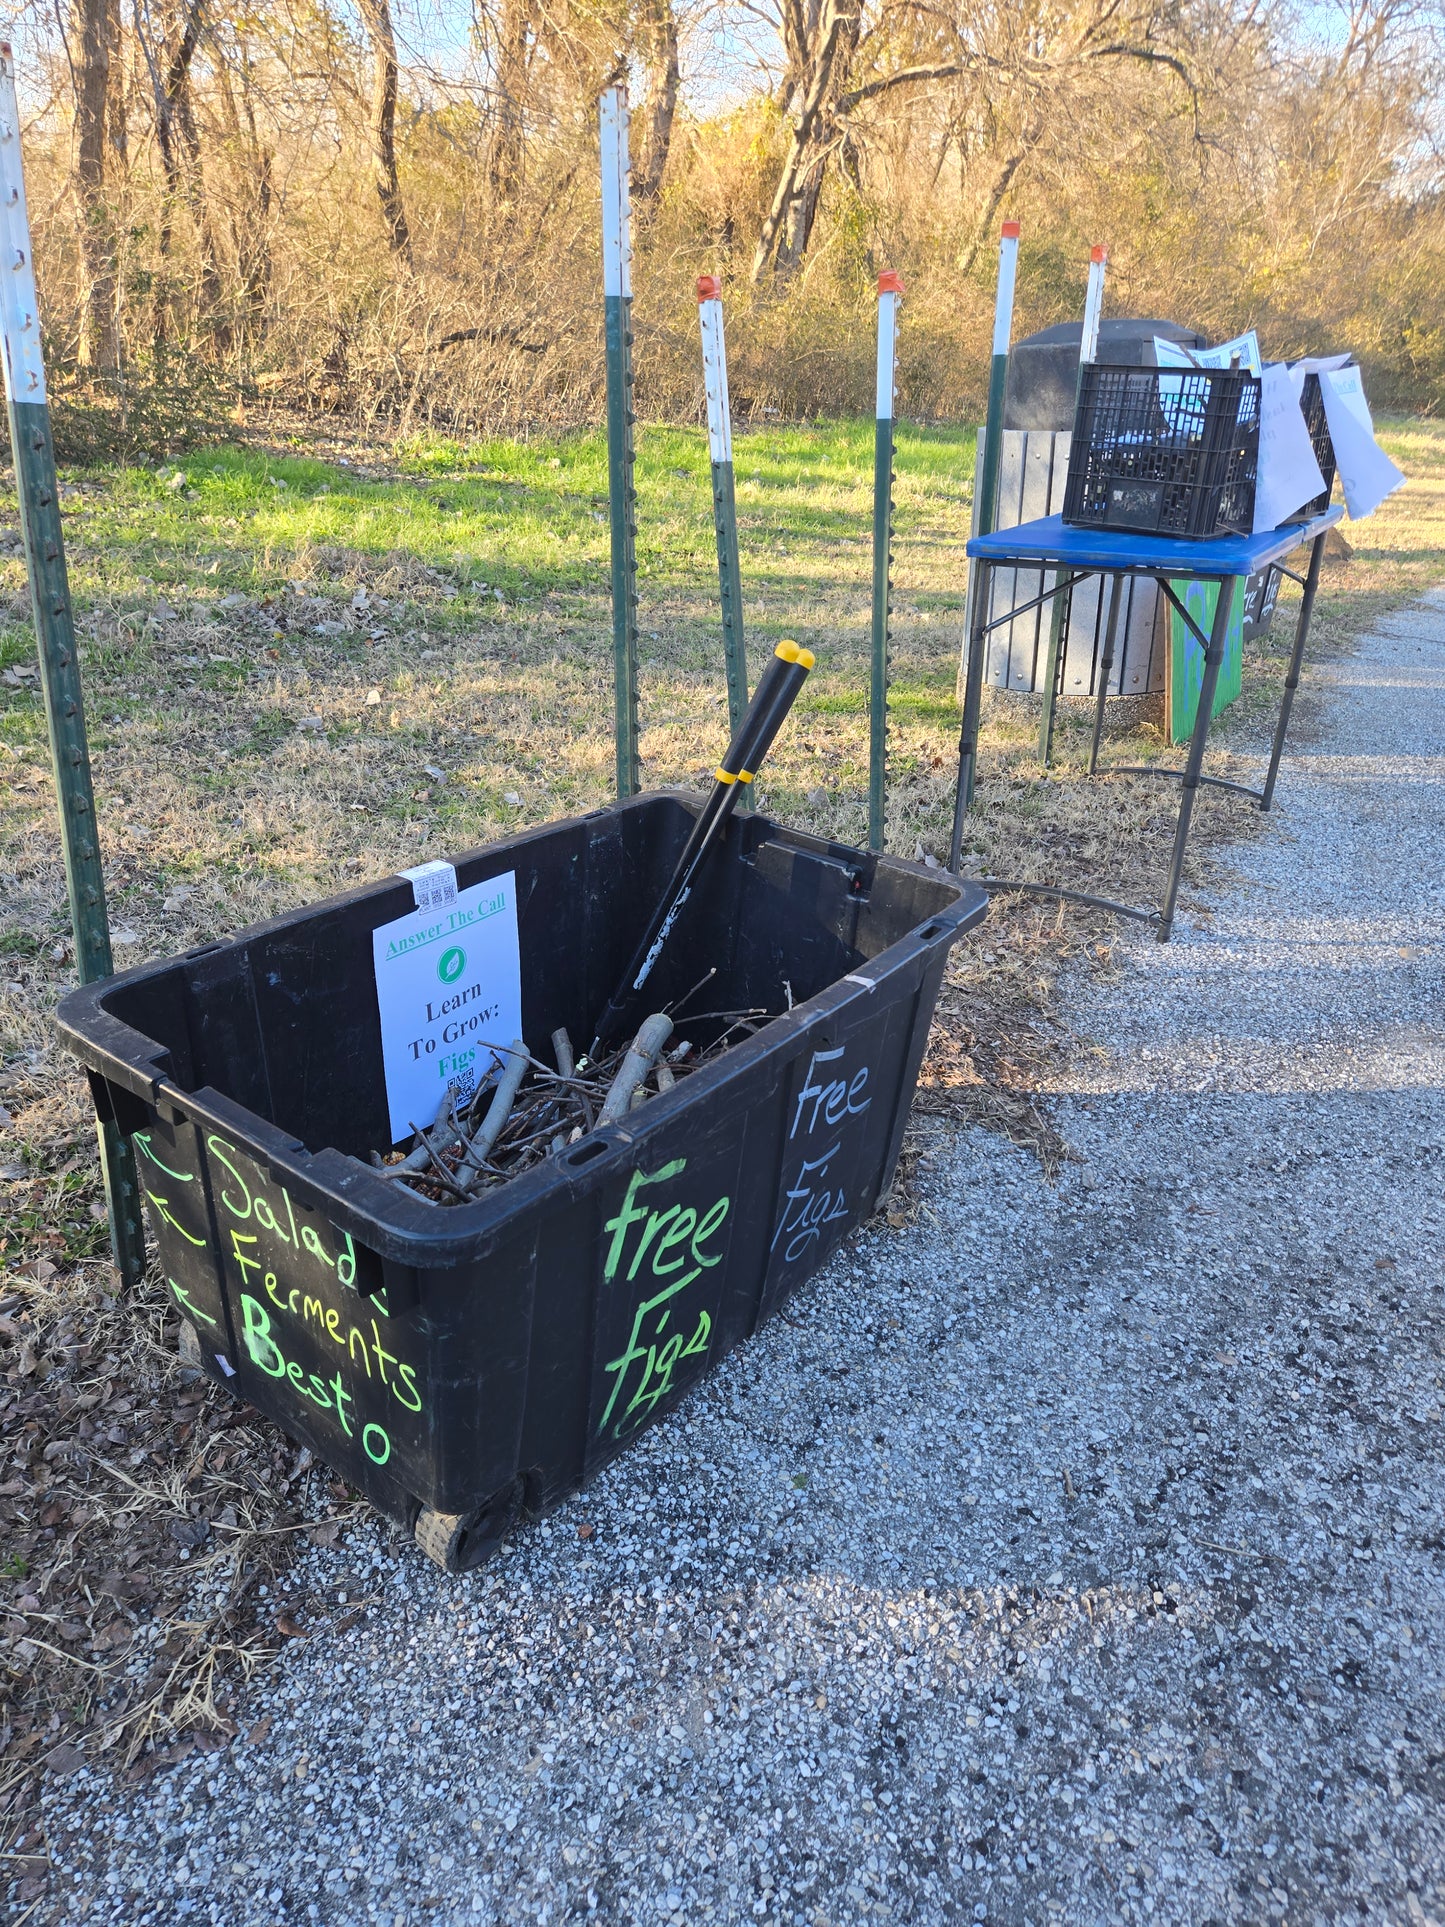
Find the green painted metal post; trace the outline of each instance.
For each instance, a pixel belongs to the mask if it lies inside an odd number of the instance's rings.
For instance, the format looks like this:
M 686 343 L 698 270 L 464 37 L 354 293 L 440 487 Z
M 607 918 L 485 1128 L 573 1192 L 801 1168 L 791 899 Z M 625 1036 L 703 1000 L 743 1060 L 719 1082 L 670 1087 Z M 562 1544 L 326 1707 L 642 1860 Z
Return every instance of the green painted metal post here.
M 72 610 L 64 552 L 21 156 L 13 53 L 8 45 L 0 45 L 0 326 L 11 439 L 59 812 L 63 855 L 78 975 L 85 984 L 111 975 L 113 966 Z M 135 1286 L 145 1269 L 145 1247 L 133 1146 L 112 1124 L 101 1124 L 99 1133 L 113 1253 L 124 1284 Z
M 735 495 L 735 479 L 720 281 L 715 276 L 699 276 L 697 288 L 709 435 L 709 447 L 725 670 L 730 727 L 734 734 L 740 726 L 748 703 L 747 671 Z M 751 808 L 751 787 L 736 805 L 743 810 Z
M 980 462 L 976 465 L 977 485 L 971 534 L 991 534 L 996 526 L 1005 397 L 1015 294 L 1020 223 L 1012 221 L 1002 223 L 989 386 Z M 973 629 L 973 603 L 980 570 L 970 563 L 965 601 L 965 616 L 958 682 L 960 702 L 966 698 L 969 650 Z M 968 764 L 968 794 L 962 799 L 965 810 L 972 799 L 972 763 Z
M 1051 760 L 1063 641 L 1071 597 L 1067 594 L 1054 597 L 1051 607 L 1050 630 L 1046 653 L 1042 696 L 1043 700 L 1038 753 L 1040 762 L 1047 768 Z M 1094 246 L 1091 251 L 1085 310 L 1081 338 L 1079 365 L 1080 372 L 1076 379 L 1076 398 L 1082 383 L 1082 368 L 1095 360 L 1097 349 L 1108 251 L 1102 246 Z
M 870 685 L 870 746 L 868 825 L 869 850 L 882 852 L 885 838 L 891 578 L 894 462 L 894 396 L 898 305 L 904 293 L 900 277 L 891 270 L 879 275 L 878 300 L 872 602 L 872 655 Z
M 615 703 L 616 790 L 620 799 L 632 796 L 640 789 L 638 697 L 634 433 L 631 310 L 629 180 L 629 116 L 626 88 L 613 86 L 600 96 L 603 247 Z

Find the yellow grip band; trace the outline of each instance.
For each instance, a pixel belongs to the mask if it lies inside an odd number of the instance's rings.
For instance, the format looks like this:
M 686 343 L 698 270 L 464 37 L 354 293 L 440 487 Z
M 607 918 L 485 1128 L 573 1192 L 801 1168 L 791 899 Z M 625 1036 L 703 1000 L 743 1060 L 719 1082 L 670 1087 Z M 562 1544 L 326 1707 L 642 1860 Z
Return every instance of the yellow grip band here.
M 786 662 L 792 663 L 799 660 L 800 652 L 799 647 L 794 641 L 785 639 L 777 645 L 774 652 L 775 656 Z
M 737 776 L 720 766 L 716 771 L 716 780 L 726 785 L 730 785 L 738 780 Z
M 751 783 L 754 779 L 754 773 L 747 771 L 741 771 L 737 773 L 737 781 L 744 783 Z

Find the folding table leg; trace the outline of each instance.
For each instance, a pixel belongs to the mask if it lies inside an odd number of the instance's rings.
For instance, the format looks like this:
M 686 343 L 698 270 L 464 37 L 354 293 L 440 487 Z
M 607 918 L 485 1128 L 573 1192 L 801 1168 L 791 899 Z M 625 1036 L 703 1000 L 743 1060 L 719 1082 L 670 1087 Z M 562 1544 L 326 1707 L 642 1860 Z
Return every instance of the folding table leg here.
M 1111 580 L 1111 592 L 1105 631 L 1104 646 L 1099 672 L 1096 706 L 1088 767 L 1088 772 L 1092 777 L 1096 772 L 1104 721 L 1109 681 L 1114 661 L 1117 628 L 1125 580 L 1123 574 L 1115 574 Z
M 1199 782 L 1228 628 L 1233 607 L 1235 578 L 1221 580 L 1206 654 L 1197 712 L 1181 786 L 1181 799 L 1174 846 L 1157 932 L 1159 942 L 1170 940 L 1193 806 Z
M 1055 594 L 1052 603 L 1042 691 L 1043 705 L 1041 717 L 1038 755 L 1040 763 L 1047 769 L 1051 761 L 1060 666 L 1064 648 L 1064 637 L 1071 610 L 1071 590 Z M 1055 586 L 1061 579 L 1061 574 L 1054 574 Z
M 1269 768 L 1260 801 L 1260 809 L 1266 812 L 1270 809 L 1289 724 L 1294 699 L 1300 680 L 1304 653 L 1317 590 L 1326 534 L 1322 532 L 1313 542 L 1280 710 L 1277 721 Z
M 964 819 L 972 801 L 991 594 L 992 567 L 986 562 L 979 561 L 975 576 L 965 689 L 960 733 L 958 771 L 948 868 L 958 875 L 962 849 Z

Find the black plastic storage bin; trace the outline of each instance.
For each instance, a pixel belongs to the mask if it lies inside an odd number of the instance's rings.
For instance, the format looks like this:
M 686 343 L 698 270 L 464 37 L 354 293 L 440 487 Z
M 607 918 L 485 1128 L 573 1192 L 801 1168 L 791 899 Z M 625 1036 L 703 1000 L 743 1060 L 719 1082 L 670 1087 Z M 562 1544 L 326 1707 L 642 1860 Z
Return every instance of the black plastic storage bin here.
M 1260 380 L 1241 370 L 1159 369 L 1091 364 L 1083 366 L 1069 461 L 1062 518 L 1066 524 L 1089 528 L 1120 528 L 1197 539 L 1252 530 L 1260 409 Z
M 789 1297 L 870 1210 L 891 1180 L 948 949 L 987 910 L 984 890 L 943 873 L 790 832 L 759 816 L 736 817 L 650 985 L 649 1008 L 662 1008 L 716 964 L 709 1008 L 794 1007 L 665 1094 L 469 1204 L 440 1208 L 381 1176 L 366 1160 L 389 1141 L 371 932 L 413 908 L 412 885 L 394 877 L 180 956 L 71 992 L 59 1008 L 61 1033 L 88 1067 L 98 1109 L 134 1137 L 159 1259 L 205 1370 L 309 1444 L 452 1571 L 478 1562 L 522 1509 L 540 1510 L 579 1484 Z M 532 1045 L 563 1024 L 581 1045 L 693 825 L 698 799 L 660 793 L 470 852 L 456 864 L 461 889 L 513 870 L 522 950 L 524 1037 Z

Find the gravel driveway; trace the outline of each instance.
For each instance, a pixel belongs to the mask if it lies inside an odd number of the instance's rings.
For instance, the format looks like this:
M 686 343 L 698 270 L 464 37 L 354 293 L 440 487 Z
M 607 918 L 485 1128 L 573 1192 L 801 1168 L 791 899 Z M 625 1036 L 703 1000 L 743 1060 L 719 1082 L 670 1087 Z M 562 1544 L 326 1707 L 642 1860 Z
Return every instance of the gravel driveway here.
M 1060 1074 L 1055 1115 L 1079 1157 L 1051 1187 L 1028 1156 L 981 1132 L 939 1136 L 916 1228 L 863 1233 L 791 1309 L 586 1493 L 470 1579 L 450 1582 L 373 1525 L 308 1558 L 302 1583 L 377 1599 L 348 1633 L 291 1647 L 249 1705 L 252 1738 L 121 1790 L 87 1770 L 47 1794 L 54 1883 L 38 1917 L 91 1922 L 660 1922 L 1445 1920 L 1445 1519 L 1439 1463 L 1445 1372 L 1439 1290 L 1445 1059 L 1440 993 L 1445 937 L 1445 595 L 1387 621 L 1352 657 L 1315 674 L 1273 832 L 1235 852 L 1243 879 L 1166 948 L 1125 932 L 1117 981 L 1089 988 L 1077 1021 L 1104 1049 Z

